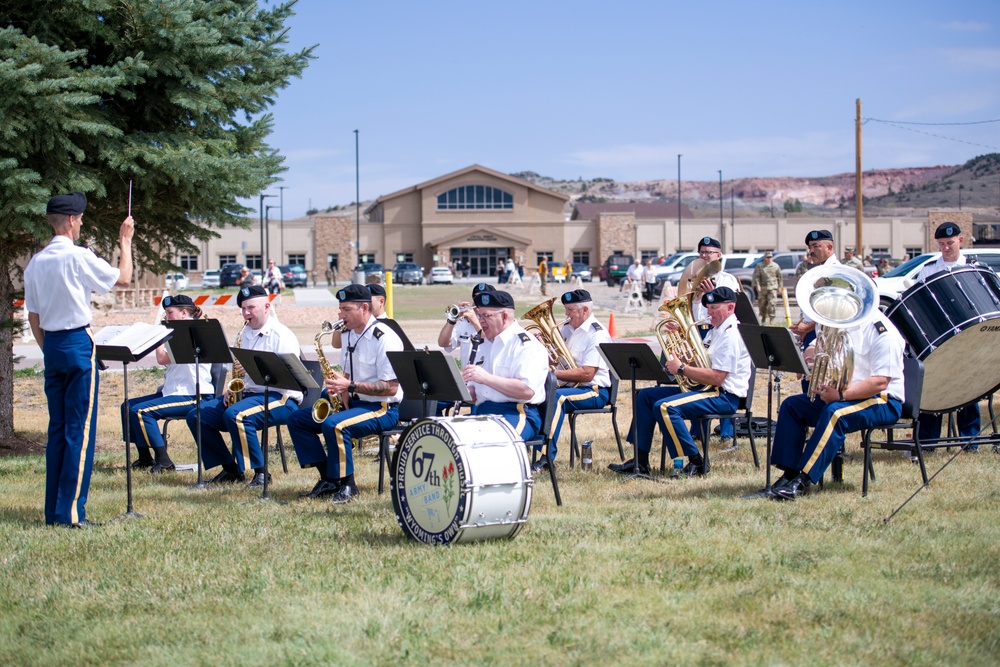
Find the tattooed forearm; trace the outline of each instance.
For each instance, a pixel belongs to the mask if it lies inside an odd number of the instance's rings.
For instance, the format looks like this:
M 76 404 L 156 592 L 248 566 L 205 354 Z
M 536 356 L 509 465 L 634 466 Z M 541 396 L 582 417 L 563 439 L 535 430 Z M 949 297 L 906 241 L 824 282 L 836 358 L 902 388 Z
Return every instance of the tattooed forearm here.
M 394 380 L 392 381 L 380 381 L 356 383 L 356 389 L 357 393 L 375 396 L 391 396 L 396 393 L 398 386 L 398 382 Z

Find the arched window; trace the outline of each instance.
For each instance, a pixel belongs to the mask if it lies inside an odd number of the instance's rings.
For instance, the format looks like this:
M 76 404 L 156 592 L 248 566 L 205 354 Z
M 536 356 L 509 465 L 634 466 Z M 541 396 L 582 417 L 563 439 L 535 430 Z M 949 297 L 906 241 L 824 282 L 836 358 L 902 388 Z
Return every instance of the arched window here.
M 437 210 L 513 210 L 513 199 L 511 194 L 498 188 L 484 185 L 469 185 L 457 187 L 437 196 Z

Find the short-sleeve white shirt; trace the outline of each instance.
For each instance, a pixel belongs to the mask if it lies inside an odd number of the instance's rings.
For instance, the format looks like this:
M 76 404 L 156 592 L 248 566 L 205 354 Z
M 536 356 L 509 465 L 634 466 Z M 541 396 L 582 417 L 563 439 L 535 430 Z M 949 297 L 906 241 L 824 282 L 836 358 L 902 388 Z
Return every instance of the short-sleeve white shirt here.
M 952 269 L 958 266 L 962 266 L 967 264 L 966 257 L 961 253 L 955 262 L 946 262 L 942 256 L 935 260 L 924 265 L 921 269 L 916 278 L 917 282 L 921 282 L 925 281 L 933 275 L 939 272 Z
M 561 328 L 560 333 L 566 341 L 571 354 L 579 367 L 590 366 L 598 369 L 591 383 L 601 387 L 610 387 L 610 373 L 606 362 L 600 352 L 599 344 L 612 342 L 609 335 L 592 314 L 579 328 L 575 329 L 568 323 Z
M 876 311 L 873 319 L 860 326 L 852 327 L 848 331 L 854 350 L 854 368 L 851 384 L 876 376 L 891 377 L 887 391 L 891 396 L 905 401 L 905 384 L 903 378 L 903 360 L 905 341 L 892 323 L 880 311 Z
M 527 333 L 521 325 L 515 322 L 484 345 L 484 370 L 500 377 L 517 379 L 525 383 L 533 392 L 533 397 L 526 403 L 539 404 L 545 401 L 545 383 L 549 368 L 548 354 L 544 346 L 534 337 Z M 517 402 L 510 397 L 495 389 L 479 383 L 472 383 L 475 388 L 477 405 L 486 401 L 503 402 Z
M 28 311 L 38 315 L 40 328 L 45 331 L 65 331 L 89 325 L 92 319 L 90 305 L 92 292 L 105 294 L 114 287 L 120 276 L 119 269 L 112 266 L 89 249 L 75 245 L 67 236 L 54 236 L 47 245 L 29 261 L 24 273 L 25 303 Z
M 708 351 L 710 365 L 713 370 L 724 371 L 728 373 L 721 386 L 722 390 L 744 398 L 747 394 L 751 370 L 751 360 L 738 329 L 738 321 L 734 313 L 723 321 L 718 329 L 712 328 L 706 336 L 705 341 Z
M 389 361 L 387 351 L 403 351 L 403 345 L 399 336 L 386 325 L 377 323 L 377 319 L 371 316 L 361 336 L 353 331 L 346 332 L 342 338 L 341 365 L 344 372 L 350 375 L 351 380 L 357 383 L 396 380 L 396 374 Z M 358 393 L 359 398 L 363 401 L 397 403 L 401 401 L 403 393 L 400 385 L 393 396 L 377 396 Z
M 296 335 L 288 328 L 270 315 L 261 329 L 253 330 L 248 326 L 244 328 L 241 336 L 243 349 L 248 349 L 281 353 L 291 353 L 301 357 L 301 350 Z M 260 393 L 264 392 L 264 387 L 257 384 L 247 375 L 244 379 L 246 393 Z M 299 391 L 280 389 L 270 389 L 300 403 L 304 394 Z

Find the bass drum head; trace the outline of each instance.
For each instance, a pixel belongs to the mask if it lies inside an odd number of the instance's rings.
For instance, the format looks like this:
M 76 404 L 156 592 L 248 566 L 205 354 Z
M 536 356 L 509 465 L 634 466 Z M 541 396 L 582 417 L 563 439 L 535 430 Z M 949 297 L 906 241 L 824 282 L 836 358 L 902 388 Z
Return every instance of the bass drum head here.
M 1000 318 L 994 318 L 967 328 L 947 340 L 929 354 L 924 360 L 924 376 L 920 407 L 921 411 L 930 412 L 948 411 L 975 401 L 1000 388 Z
M 397 520 L 406 535 L 419 542 L 435 545 L 490 539 L 515 537 L 526 521 L 530 507 L 532 479 L 523 442 L 503 419 L 487 416 L 430 418 L 416 422 L 402 434 L 391 464 L 391 494 Z

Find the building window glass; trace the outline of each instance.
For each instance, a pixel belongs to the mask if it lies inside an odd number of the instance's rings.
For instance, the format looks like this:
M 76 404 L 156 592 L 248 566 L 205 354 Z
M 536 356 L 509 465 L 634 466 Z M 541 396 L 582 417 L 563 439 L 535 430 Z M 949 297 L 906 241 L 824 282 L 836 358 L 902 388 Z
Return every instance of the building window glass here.
M 650 260 L 654 262 L 658 259 L 658 250 L 640 250 L 640 260 L 644 265 L 646 260 Z
M 437 210 L 513 210 L 513 199 L 511 194 L 493 186 L 477 185 L 467 185 L 458 187 L 438 195 L 437 200 Z
M 413 262 L 413 253 L 396 253 L 396 261 L 400 263 L 403 262 Z
M 540 263 L 544 259 L 548 262 L 553 262 L 553 252 L 551 251 L 536 252 L 536 264 Z
M 262 269 L 261 260 L 261 255 L 257 254 L 256 255 L 248 254 L 246 256 L 246 267 L 251 270 L 258 269 Z
M 906 247 L 905 251 L 909 258 L 913 258 L 920 255 L 924 252 L 922 247 Z
M 588 266 L 590 265 L 590 251 L 573 251 L 573 263 L 582 263 Z
M 220 269 L 227 264 L 235 264 L 237 260 L 236 255 L 219 255 L 219 267 Z
M 288 254 L 288 265 L 299 265 L 305 268 L 306 254 Z
M 195 271 L 199 270 L 198 255 L 181 255 L 179 258 L 179 264 L 183 270 L 191 271 Z

